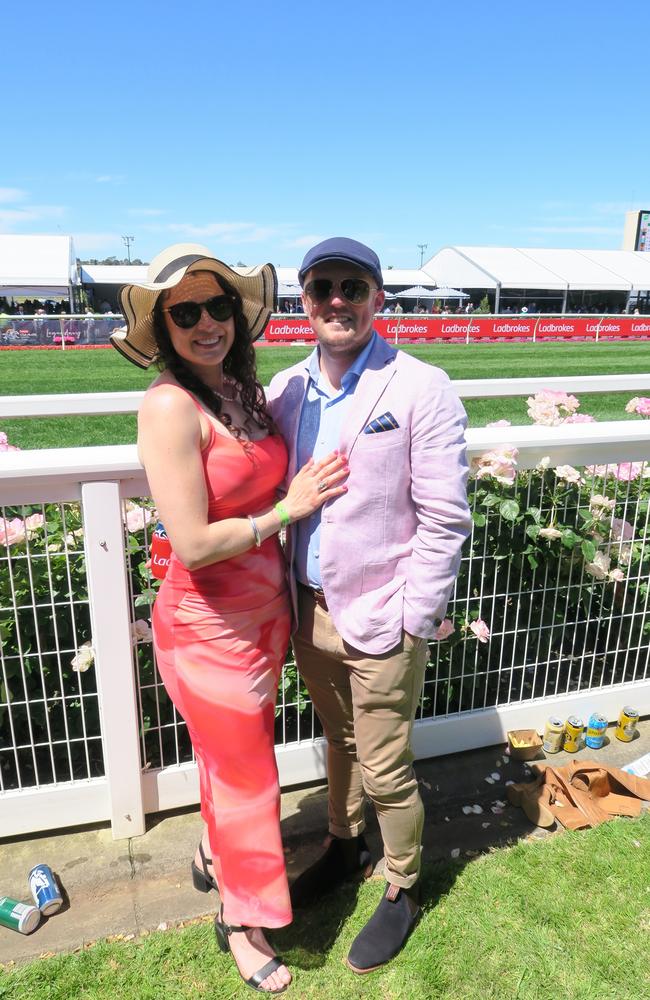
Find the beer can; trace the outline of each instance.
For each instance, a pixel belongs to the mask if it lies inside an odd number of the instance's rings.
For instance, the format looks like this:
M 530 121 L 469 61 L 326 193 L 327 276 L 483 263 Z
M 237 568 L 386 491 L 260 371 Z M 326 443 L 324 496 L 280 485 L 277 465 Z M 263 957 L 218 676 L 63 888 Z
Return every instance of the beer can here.
M 588 720 L 585 740 L 586 746 L 592 749 L 599 749 L 603 747 L 607 726 L 607 719 L 599 713 L 593 713 Z
M 33 899 L 42 914 L 48 916 L 58 911 L 62 904 L 62 897 L 55 877 L 50 867 L 43 863 L 34 867 L 30 872 L 28 878 Z
M 565 729 L 563 749 L 568 752 L 574 753 L 580 749 L 582 741 L 582 737 L 584 726 L 582 719 L 574 715 L 568 718 L 565 724 Z
M 29 934 L 39 925 L 41 914 L 37 907 L 6 897 L 0 897 L 0 924 L 24 934 Z
M 625 742 L 630 742 L 634 737 L 636 733 L 639 716 L 639 712 L 634 708 L 630 706 L 625 706 L 620 713 L 615 734 L 618 739 Z
M 157 579 L 164 579 L 167 573 L 172 552 L 170 543 L 164 527 L 162 523 L 158 522 L 152 536 L 150 551 L 151 565 L 151 575 Z
M 562 748 L 564 729 L 564 723 L 559 717 L 550 716 L 545 725 L 543 744 L 544 751 L 548 753 L 558 753 Z

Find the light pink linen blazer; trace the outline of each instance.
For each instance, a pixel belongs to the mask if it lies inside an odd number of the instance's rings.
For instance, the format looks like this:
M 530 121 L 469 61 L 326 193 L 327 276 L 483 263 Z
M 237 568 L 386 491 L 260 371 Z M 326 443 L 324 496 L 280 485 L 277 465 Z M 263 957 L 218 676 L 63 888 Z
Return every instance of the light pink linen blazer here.
M 355 391 L 350 415 L 341 433 L 340 450 L 349 456 L 348 492 L 327 503 L 322 512 L 320 567 L 329 610 L 339 634 L 356 649 L 374 655 L 385 653 L 399 643 L 403 629 L 416 636 L 432 637 L 444 614 L 459 566 L 461 546 L 471 527 L 466 494 L 467 468 L 464 437 L 466 414 L 444 371 L 417 360 L 377 338 Z M 268 393 L 269 408 L 289 448 L 288 482 L 296 473 L 296 449 L 299 418 L 308 379 L 305 360 L 273 377 Z M 395 418 L 399 428 L 378 433 L 363 433 L 370 421 L 388 412 Z M 292 565 L 291 540 L 287 557 Z M 295 581 L 291 581 L 295 607 Z

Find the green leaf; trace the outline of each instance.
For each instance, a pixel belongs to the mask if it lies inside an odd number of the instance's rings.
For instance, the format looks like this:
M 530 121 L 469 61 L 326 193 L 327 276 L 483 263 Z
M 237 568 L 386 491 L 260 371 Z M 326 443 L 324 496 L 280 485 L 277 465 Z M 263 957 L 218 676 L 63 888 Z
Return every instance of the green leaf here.
M 574 532 L 570 529 L 565 529 L 562 534 L 562 544 L 566 547 L 571 549 L 575 547 L 581 540 L 579 536 Z
M 483 527 L 486 523 L 487 519 L 485 515 L 475 511 L 472 514 L 472 519 L 474 524 L 478 527 Z
M 526 527 L 526 533 L 532 540 L 537 540 L 540 530 L 540 526 L 537 524 L 531 524 Z
M 512 522 L 516 520 L 519 514 L 520 510 L 518 502 L 512 499 L 506 499 L 501 502 L 499 506 L 499 512 L 504 519 Z
M 537 569 L 539 564 L 533 553 L 527 553 L 527 557 L 529 564 L 533 570 Z
M 492 493 L 486 495 L 482 502 L 483 506 L 490 507 L 495 506 L 500 503 L 501 499 L 497 494 Z
M 539 523 L 541 516 L 541 512 L 540 508 L 532 506 L 528 508 L 525 512 L 525 516 L 531 517 L 535 523 Z
M 589 562 L 593 562 L 597 551 L 596 547 L 594 543 L 586 539 L 584 539 L 581 544 L 581 550 L 585 561 Z

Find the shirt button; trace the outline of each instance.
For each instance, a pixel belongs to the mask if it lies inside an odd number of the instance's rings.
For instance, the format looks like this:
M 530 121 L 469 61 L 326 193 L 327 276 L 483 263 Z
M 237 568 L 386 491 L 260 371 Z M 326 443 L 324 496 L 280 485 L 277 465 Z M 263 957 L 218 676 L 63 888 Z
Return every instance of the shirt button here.
M 314 554 L 314 558 L 317 559 L 319 559 L 319 552 L 315 552 Z

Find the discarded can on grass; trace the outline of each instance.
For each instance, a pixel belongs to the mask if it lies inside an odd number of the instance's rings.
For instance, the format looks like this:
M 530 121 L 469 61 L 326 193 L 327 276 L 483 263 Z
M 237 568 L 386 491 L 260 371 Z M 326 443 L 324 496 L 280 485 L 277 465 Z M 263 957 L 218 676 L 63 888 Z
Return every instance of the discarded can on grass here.
M 151 575 L 157 579 L 164 579 L 167 573 L 172 552 L 171 545 L 164 527 L 162 523 L 158 522 L 152 536 L 150 552 L 151 564 Z
M 565 724 L 565 729 L 563 749 L 568 752 L 575 753 L 581 748 L 584 725 L 583 720 L 574 715 L 568 718 Z
M 637 726 L 639 718 L 639 712 L 634 708 L 630 706 L 625 706 L 620 713 L 615 734 L 618 739 L 625 742 L 630 742 L 634 737 L 637 731 Z
M 55 877 L 50 867 L 44 864 L 33 867 L 29 874 L 30 889 L 35 903 L 43 915 L 48 916 L 58 911 L 62 904 L 62 896 Z
M 548 753 L 558 753 L 562 748 L 564 732 L 564 723 L 559 717 L 550 716 L 545 725 L 543 744 L 544 751 Z
M 602 715 L 598 713 L 593 713 L 588 720 L 585 740 L 586 746 L 592 749 L 599 749 L 603 746 L 608 723 L 606 718 Z
M 6 897 L 0 897 L 0 924 L 23 934 L 29 934 L 39 925 L 41 914 L 37 907 Z

